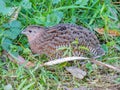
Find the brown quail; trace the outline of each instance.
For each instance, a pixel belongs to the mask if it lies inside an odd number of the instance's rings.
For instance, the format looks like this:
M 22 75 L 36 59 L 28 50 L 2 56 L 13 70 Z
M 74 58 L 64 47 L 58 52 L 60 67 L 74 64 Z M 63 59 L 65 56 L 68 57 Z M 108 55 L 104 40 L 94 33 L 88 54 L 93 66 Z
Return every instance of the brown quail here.
M 53 59 L 58 58 L 64 57 L 63 55 L 65 51 L 66 50 L 59 50 L 60 47 L 71 47 L 72 49 L 71 55 L 74 56 L 87 56 L 89 53 L 90 57 L 96 58 L 101 56 L 104 55 L 104 51 L 101 47 L 97 38 L 94 33 L 93 33 L 89 30 L 83 27 L 73 24 L 58 24 L 58 25 L 51 27 L 48 28 L 39 26 L 28 26 L 23 32 L 22 30 L 22 34 L 25 34 L 27 37 L 30 44 L 30 47 L 33 53 L 40 54 L 45 54 L 49 56 L 49 57 Z M 87 48 L 88 50 L 83 49 L 79 48 L 81 46 Z M 73 43 L 73 44 L 71 43 L 77 40 L 77 45 Z

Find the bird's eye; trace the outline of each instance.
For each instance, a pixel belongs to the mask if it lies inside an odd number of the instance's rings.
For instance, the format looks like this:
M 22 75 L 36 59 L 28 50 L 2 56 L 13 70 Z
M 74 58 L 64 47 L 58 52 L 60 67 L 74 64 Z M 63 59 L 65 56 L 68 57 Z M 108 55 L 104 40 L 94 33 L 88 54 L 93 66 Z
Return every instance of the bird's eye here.
M 29 30 L 30 34 L 32 31 L 33 30 Z

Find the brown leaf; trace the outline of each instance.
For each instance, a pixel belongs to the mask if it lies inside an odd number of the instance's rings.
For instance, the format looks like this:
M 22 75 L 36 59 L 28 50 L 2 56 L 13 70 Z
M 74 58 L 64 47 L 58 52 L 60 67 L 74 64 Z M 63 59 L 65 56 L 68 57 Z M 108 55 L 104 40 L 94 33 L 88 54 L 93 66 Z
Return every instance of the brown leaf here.
M 36 66 L 34 65 L 35 64 L 29 61 L 27 62 L 23 57 L 19 55 L 18 58 L 19 62 L 18 60 L 18 64 L 21 64 L 19 65 L 25 64 L 26 69 L 27 68 Z
M 72 67 L 66 67 L 66 70 L 71 73 L 74 77 L 81 79 L 82 79 L 86 76 L 86 72 L 82 70 L 81 69 L 74 66 Z
M 117 30 L 108 30 L 107 32 L 109 36 L 120 36 L 120 32 Z M 105 30 L 104 28 L 96 28 L 95 31 L 96 31 L 100 34 L 104 34 Z
M 65 86 L 63 86 L 63 90 L 90 90 L 85 86 L 81 86 L 77 88 L 69 88 Z

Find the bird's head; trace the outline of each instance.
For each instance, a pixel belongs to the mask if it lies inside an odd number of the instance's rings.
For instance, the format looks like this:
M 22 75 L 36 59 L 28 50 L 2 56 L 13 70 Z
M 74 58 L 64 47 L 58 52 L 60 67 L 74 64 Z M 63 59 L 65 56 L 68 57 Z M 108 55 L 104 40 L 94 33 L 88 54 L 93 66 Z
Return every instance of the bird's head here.
M 24 29 L 21 33 L 25 35 L 26 35 L 29 40 L 33 40 L 36 36 L 42 34 L 45 30 L 45 28 L 41 26 L 28 26 L 28 27 Z

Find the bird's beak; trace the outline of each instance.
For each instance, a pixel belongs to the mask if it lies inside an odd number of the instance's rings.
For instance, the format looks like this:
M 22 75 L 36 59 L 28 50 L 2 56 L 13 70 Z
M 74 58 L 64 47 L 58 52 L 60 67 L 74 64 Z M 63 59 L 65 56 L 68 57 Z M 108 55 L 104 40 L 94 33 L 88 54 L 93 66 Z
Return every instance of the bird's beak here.
M 22 34 L 26 34 L 24 29 L 21 33 Z

